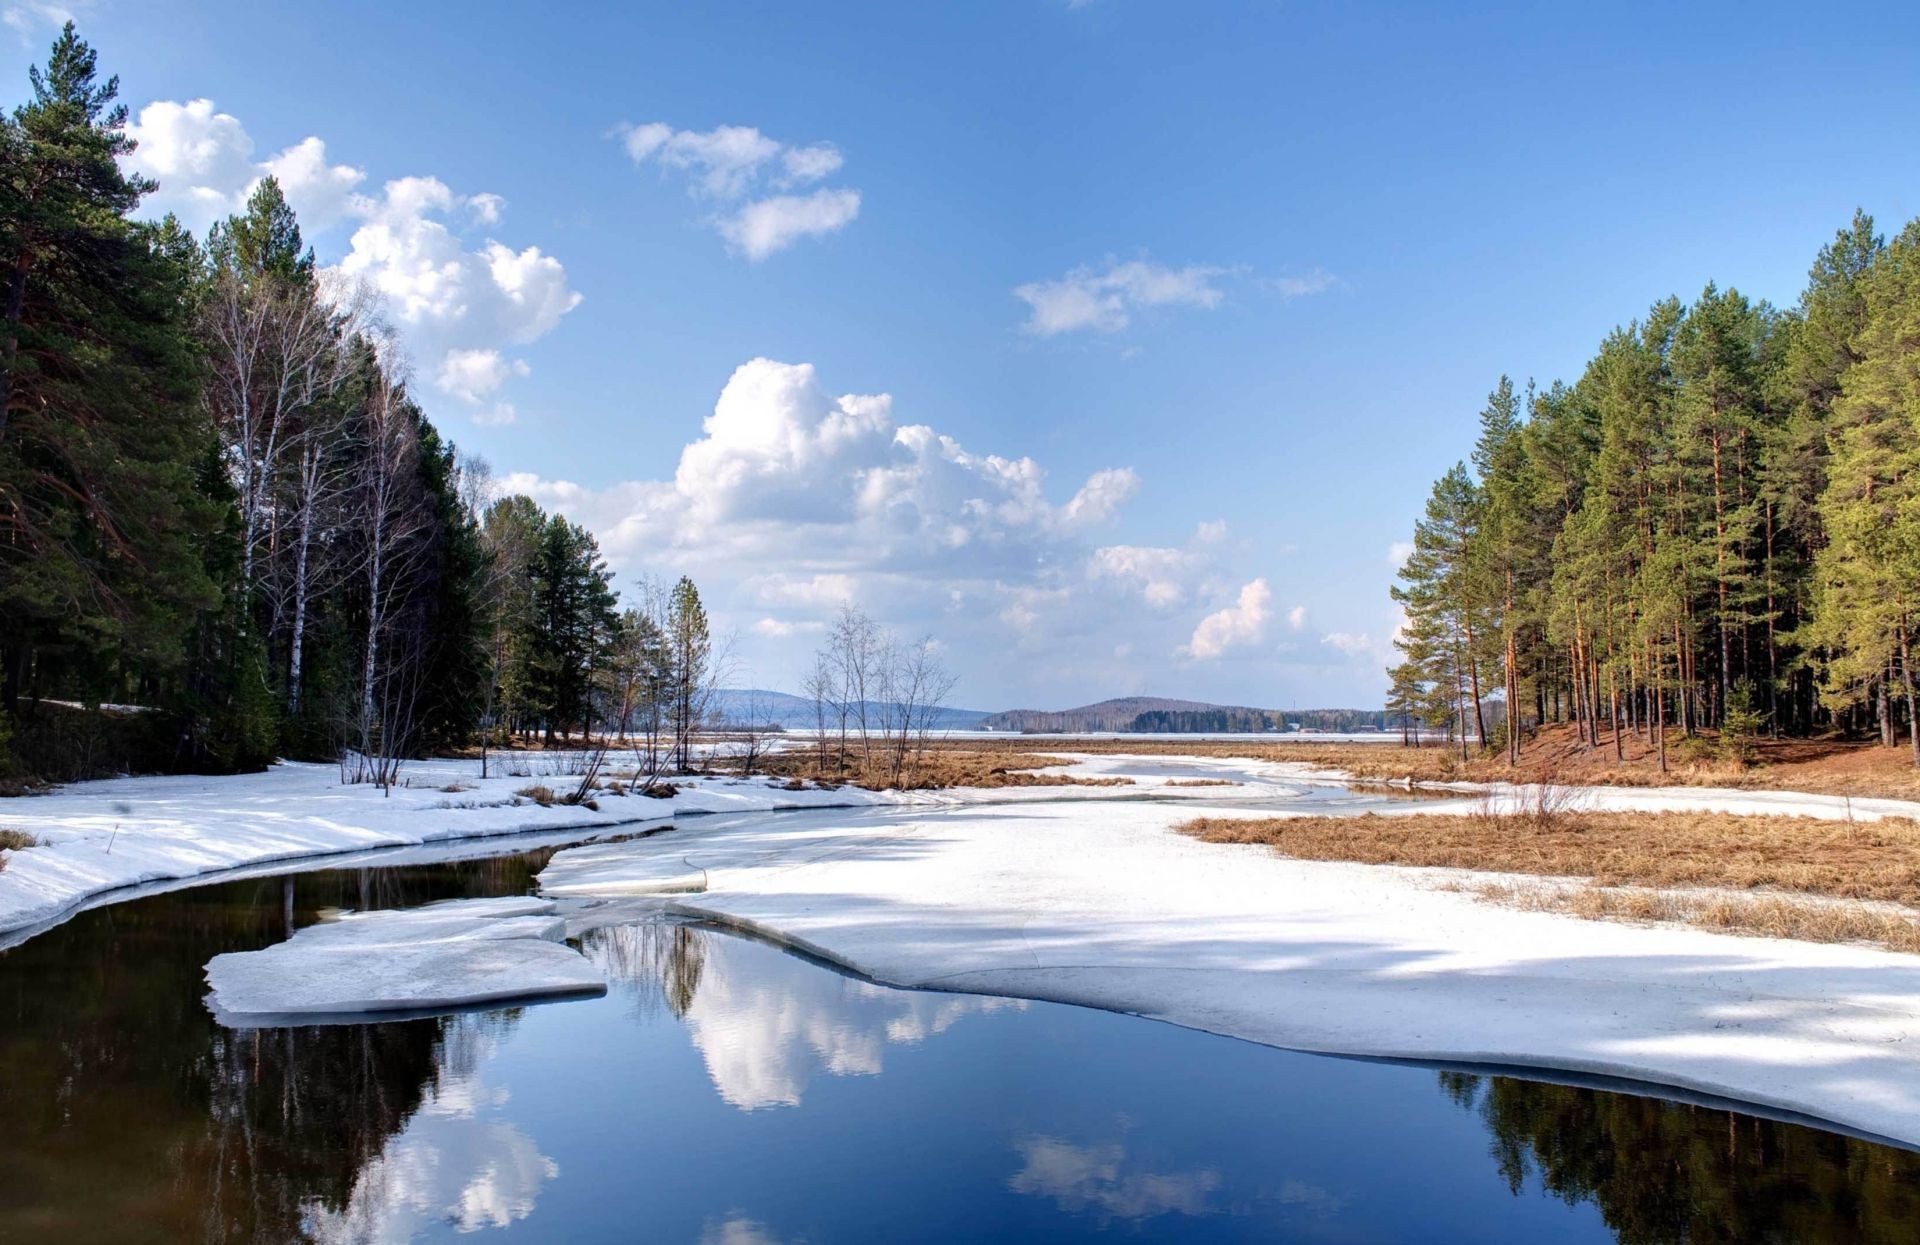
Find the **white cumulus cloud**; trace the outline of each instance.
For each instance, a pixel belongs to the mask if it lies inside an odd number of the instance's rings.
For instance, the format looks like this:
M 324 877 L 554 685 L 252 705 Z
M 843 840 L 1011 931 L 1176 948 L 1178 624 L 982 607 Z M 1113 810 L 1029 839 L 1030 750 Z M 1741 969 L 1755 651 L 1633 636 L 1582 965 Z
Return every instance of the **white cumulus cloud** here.
M 1259 643 L 1264 638 L 1267 624 L 1272 616 L 1272 592 L 1265 578 L 1249 581 L 1242 587 L 1234 604 L 1208 615 L 1196 626 L 1186 647 L 1188 654 L 1203 661 L 1218 658 L 1232 650 Z
M 506 200 L 494 193 L 461 195 L 434 176 L 406 176 L 387 181 L 377 194 L 365 193 L 366 170 L 330 160 L 325 141 L 307 136 L 263 161 L 255 159 L 255 142 L 239 119 L 206 99 L 153 101 L 128 126 L 138 145 L 126 161 L 127 167 L 160 183 L 142 209 L 154 217 L 172 211 L 197 232 L 240 210 L 263 176 L 274 175 L 308 235 L 321 234 L 344 221 L 353 224 L 344 255 L 322 275 L 334 291 L 363 287 L 375 294 L 421 371 L 441 391 L 475 407 L 475 423 L 511 423 L 513 406 L 495 399 L 508 380 L 529 374 L 529 366 L 506 349 L 529 344 L 551 332 L 580 301 L 560 261 L 536 246 L 516 248 L 490 237 L 474 242 L 465 229 L 500 224 Z
M 838 232 L 857 217 L 862 200 L 855 189 L 823 187 L 800 191 L 837 173 L 844 165 L 844 156 L 832 144 L 789 145 L 748 126 L 722 125 L 708 131 L 677 130 L 661 121 L 638 125 L 624 123 L 615 129 L 629 158 L 638 165 L 653 164 L 688 175 L 690 191 L 712 207 L 708 222 L 736 252 L 757 263 L 803 239 Z
M 1225 294 L 1216 282 L 1230 270 L 1201 264 L 1174 269 L 1145 260 L 1118 261 L 1110 258 L 1102 269 L 1083 265 L 1056 279 L 1029 283 L 1015 288 L 1014 295 L 1030 307 L 1025 330 L 1040 337 L 1081 330 L 1112 333 L 1128 327 L 1133 313 L 1142 308 L 1180 306 L 1210 309 L 1219 305 Z

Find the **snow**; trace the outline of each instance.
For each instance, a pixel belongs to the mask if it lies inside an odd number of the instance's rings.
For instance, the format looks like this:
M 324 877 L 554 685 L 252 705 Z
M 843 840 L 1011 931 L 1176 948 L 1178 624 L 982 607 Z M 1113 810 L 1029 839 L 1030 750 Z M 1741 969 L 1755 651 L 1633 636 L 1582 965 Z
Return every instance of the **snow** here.
M 562 804 L 544 808 L 513 793 L 537 782 L 561 791 L 576 781 L 563 776 L 503 776 L 504 757 L 494 757 L 489 779 L 480 779 L 478 762 L 447 760 L 409 764 L 389 796 L 372 786 L 342 784 L 336 766 L 284 762 L 256 775 L 125 778 L 72 784 L 50 794 L 0 801 L 0 824 L 29 832 L 41 846 L 9 853 L 0 874 L 0 942 L 8 932 L 45 926 L 112 892 L 329 855 L 495 836 L 570 829 L 580 837 L 611 827 L 665 822 L 682 813 L 870 804 L 882 798 L 856 789 L 787 791 L 759 779 L 704 778 L 688 781 L 672 800 L 598 793 L 598 810 Z
M 1683 927 L 1626 925 L 1503 908 L 1436 887 L 1433 871 L 1284 860 L 1263 848 L 1206 844 L 1172 830 L 1193 808 L 1131 799 L 950 807 L 877 816 L 824 813 L 679 826 L 672 835 L 558 852 L 541 878 L 542 891 L 573 896 L 685 890 L 699 870 L 705 890 L 664 899 L 670 910 L 733 924 L 894 985 L 1059 1001 L 1134 1013 L 1277 1046 L 1330 1053 L 1548 1069 L 1641 1081 L 1826 1120 L 1857 1131 L 1920 1145 L 1920 958 L 1875 949 L 1730 936 Z
M 599 969 L 563 941 L 568 927 L 555 902 L 529 897 L 449 901 L 410 909 L 352 913 L 296 931 L 288 940 L 257 951 L 220 954 L 207 964 L 208 1006 L 225 1025 L 244 1027 L 365 1018 L 368 1014 L 401 1011 L 416 1015 L 493 1003 L 603 994 L 607 984 Z
M 1652 1081 L 1920 1144 L 1920 1016 L 1920 959 L 1875 949 L 1787 942 L 1504 909 L 1436 888 L 1434 872 L 1284 860 L 1261 848 L 1203 844 L 1171 830 L 1184 817 L 1371 811 L 1416 815 L 1526 799 L 1525 790 L 1456 788 L 1457 798 L 1400 802 L 1340 787 L 1340 777 L 1294 763 L 1106 755 L 1079 759 L 1072 773 L 1131 777 L 1131 784 L 898 793 L 787 788 L 765 779 L 692 779 L 671 799 L 601 796 L 599 810 L 516 801 L 527 776 L 478 779 L 478 763 L 447 761 L 409 766 L 409 788 L 342 786 L 334 766 L 282 765 L 258 776 L 114 779 L 0 804 L 0 822 L 32 833 L 45 845 L 10 854 L 0 877 L 0 935 L 60 918 L 82 905 L 223 872 L 284 872 L 408 847 L 416 856 L 457 851 L 448 842 L 523 833 L 580 840 L 681 817 L 673 833 L 561 851 L 541 877 L 548 899 L 631 898 L 751 928 L 890 984 L 1084 1003 L 1303 1050 L 1531 1067 Z M 370 914 L 366 934 L 301 934 L 279 954 L 346 965 L 351 971 L 285 976 L 311 990 L 300 1006 L 441 1005 L 509 987 L 533 956 L 579 958 L 547 937 L 554 915 L 530 911 L 485 917 L 523 935 L 501 939 L 419 925 L 386 934 Z M 1728 789 L 1579 788 L 1575 806 L 1619 810 L 1699 809 L 1828 817 L 1920 816 L 1920 803 Z M 501 983 L 460 977 L 488 956 L 500 956 Z M 1218 778 L 1232 786 L 1173 786 L 1197 778 Z M 373 939 L 351 952 L 329 939 Z

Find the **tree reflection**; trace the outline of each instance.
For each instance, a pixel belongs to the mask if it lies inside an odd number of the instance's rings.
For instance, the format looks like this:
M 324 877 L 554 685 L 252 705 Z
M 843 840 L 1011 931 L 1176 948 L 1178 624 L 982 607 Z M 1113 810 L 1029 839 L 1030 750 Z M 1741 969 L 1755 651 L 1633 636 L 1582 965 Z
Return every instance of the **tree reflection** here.
M 1492 1133 L 1492 1156 L 1516 1196 L 1532 1181 L 1569 1204 L 1591 1200 L 1623 1245 L 1683 1242 L 1693 1245 L 1761 1241 L 1911 1243 L 1920 1227 L 1920 1155 L 1802 1126 L 1645 1097 L 1513 1079 L 1441 1072 L 1440 1085 L 1460 1105 L 1476 1112 Z
M 685 923 L 642 921 L 591 930 L 581 938 L 581 950 L 624 994 L 633 999 L 643 1018 L 662 1005 L 676 1019 L 684 1018 L 692 1006 L 705 972 L 709 941 L 706 933 Z
M 442 898 L 525 893 L 548 852 L 442 866 L 326 872 L 200 888 L 96 910 L 0 955 L 0 1170 L 8 1173 L 0 1207 L 0 1240 L 57 1239 L 79 1242 L 299 1240 L 314 1208 L 346 1208 L 360 1173 L 416 1113 L 448 1068 L 459 1069 L 477 1021 L 511 1026 L 519 1013 L 360 1026 L 234 1031 L 219 1027 L 204 1007 L 203 966 L 213 955 L 268 946 L 329 908 L 412 905 Z

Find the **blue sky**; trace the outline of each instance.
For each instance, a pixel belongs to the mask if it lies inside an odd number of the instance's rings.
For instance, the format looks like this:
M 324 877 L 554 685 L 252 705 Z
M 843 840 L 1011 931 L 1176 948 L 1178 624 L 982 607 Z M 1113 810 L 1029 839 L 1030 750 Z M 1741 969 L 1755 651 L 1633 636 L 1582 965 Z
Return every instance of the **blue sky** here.
M 940 638 L 971 706 L 1064 705 L 1132 691 L 1264 705 L 1377 705 L 1396 615 L 1387 598 L 1393 559 L 1434 477 L 1466 452 L 1483 397 L 1499 376 L 1571 379 L 1605 332 L 1666 293 L 1693 294 L 1709 279 L 1790 304 L 1816 248 L 1861 204 L 1891 233 L 1914 214 L 1919 18 L 1911 6 L 1855 6 L 1841 23 L 1802 5 L 1462 6 L 1027 0 L 948 6 L 717 4 L 570 11 L 500 3 L 271 5 L 0 0 L 0 76 L 18 95 L 60 12 L 72 10 L 134 111 L 163 206 L 208 220 L 269 166 L 281 169 L 323 261 L 378 292 L 412 357 L 416 391 L 437 422 L 509 483 L 593 526 L 621 576 L 691 573 L 701 584 L 749 682 L 793 689 L 825 619 L 848 598 L 905 634 Z

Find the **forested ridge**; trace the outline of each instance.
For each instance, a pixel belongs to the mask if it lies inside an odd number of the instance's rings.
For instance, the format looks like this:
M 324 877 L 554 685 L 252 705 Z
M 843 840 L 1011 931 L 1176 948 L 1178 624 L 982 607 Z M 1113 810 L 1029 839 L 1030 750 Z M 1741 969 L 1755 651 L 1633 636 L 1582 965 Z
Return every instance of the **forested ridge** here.
M 134 769 L 255 769 L 277 755 L 340 759 L 349 779 L 390 782 L 399 758 L 487 737 L 635 729 L 684 763 L 714 668 L 705 612 L 692 581 L 643 587 L 624 611 L 592 534 L 520 496 L 496 497 L 485 464 L 459 453 L 412 399 L 405 358 L 368 297 L 321 271 L 273 177 L 260 180 L 243 210 L 198 239 L 173 220 L 137 220 L 139 202 L 156 187 L 120 167 L 131 146 L 117 85 L 69 23 L 29 82 L 27 100 L 0 120 L 0 786 Z
M 1690 304 L 1669 297 L 1606 337 L 1578 380 L 1520 391 L 1504 376 L 1489 396 L 1471 454 L 1436 482 L 1393 594 L 1407 614 L 1391 676 L 1390 712 L 1403 721 L 1422 721 L 1519 757 L 1527 734 L 1544 723 L 1569 722 L 1589 749 L 1618 749 L 1635 734 L 1666 763 L 1670 739 L 1713 740 L 1733 754 L 1758 734 L 1850 733 L 1920 752 L 1912 654 L 1920 624 L 1920 220 L 1888 242 L 1861 211 L 1817 255 L 1797 306 L 1784 310 L 1710 283 Z

